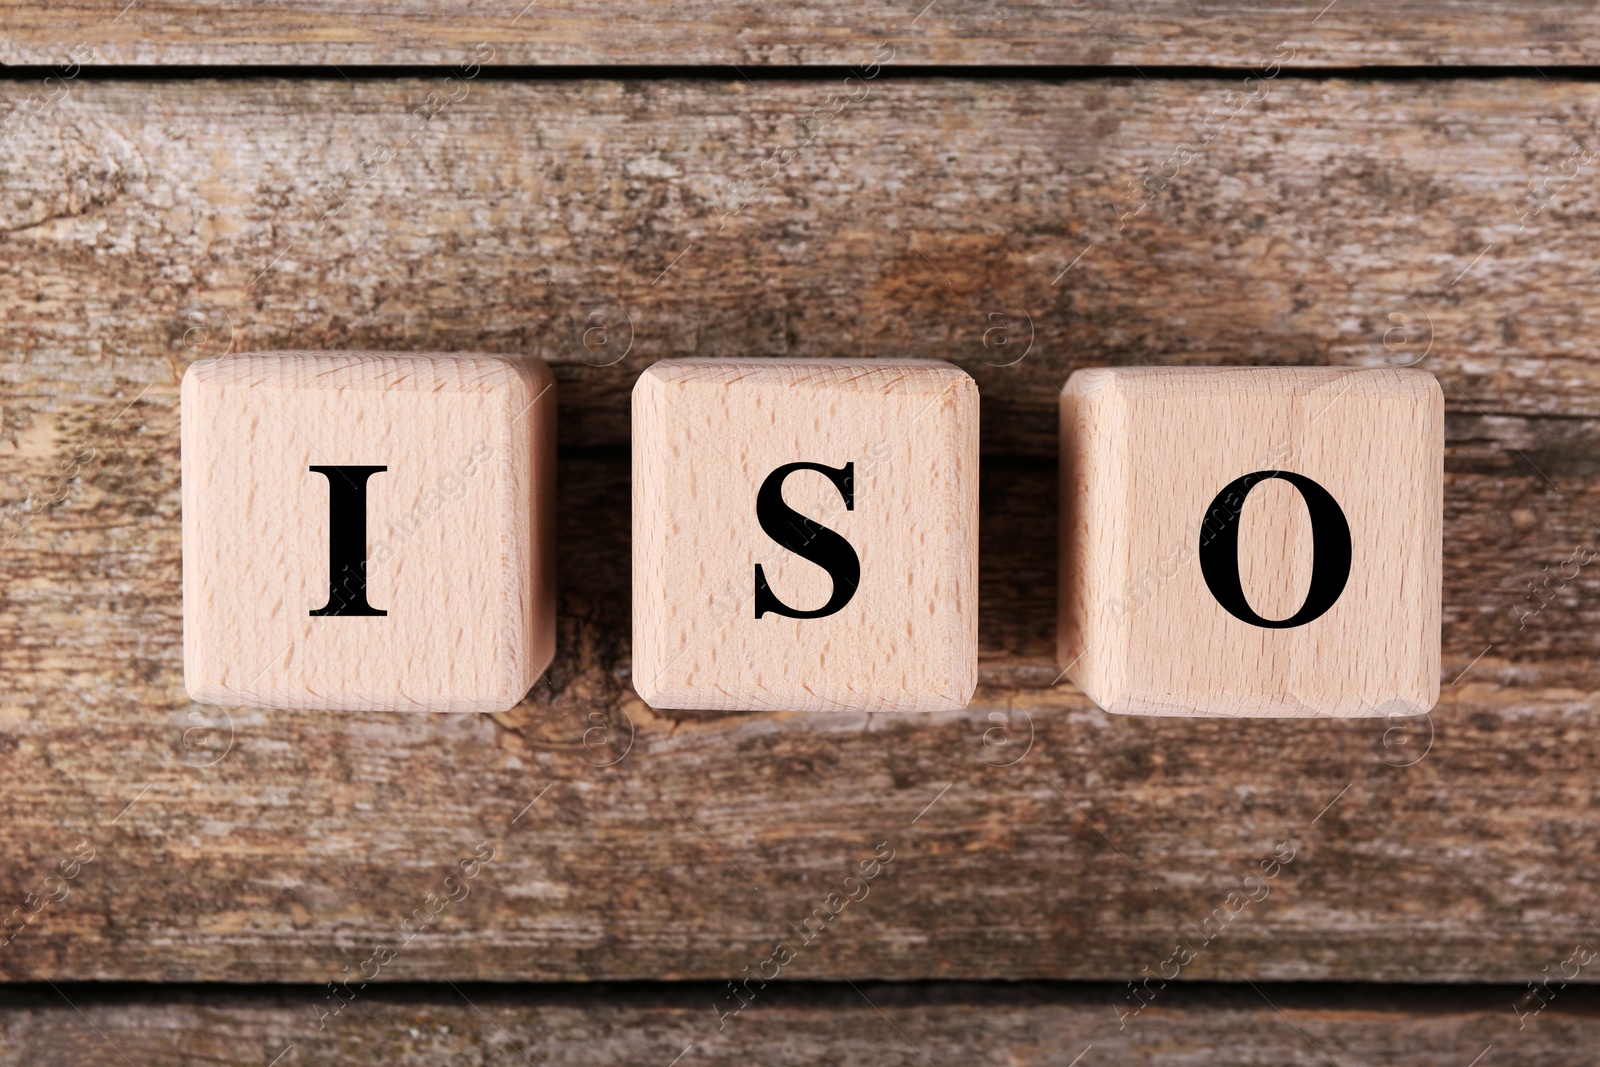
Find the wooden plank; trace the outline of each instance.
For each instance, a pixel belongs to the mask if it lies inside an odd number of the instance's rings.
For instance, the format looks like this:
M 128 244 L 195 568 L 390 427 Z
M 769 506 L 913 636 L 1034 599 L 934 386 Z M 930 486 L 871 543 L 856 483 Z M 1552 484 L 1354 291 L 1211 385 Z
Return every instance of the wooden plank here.
M 728 992 L 720 983 L 672 987 L 367 986 L 320 1030 L 317 1013 L 328 993 L 317 987 L 202 989 L 179 987 L 108 989 L 70 985 L 11 990 L 0 1013 L 0 1054 L 9 1063 L 131 1062 L 146 1067 L 200 1063 L 260 1067 L 274 1061 L 285 1067 L 349 1063 L 352 1057 L 385 1064 L 470 1063 L 749 1064 L 1072 1064 L 1186 1065 L 1214 1061 L 1224 1048 L 1230 1063 L 1317 1067 L 1332 1062 L 1347 1066 L 1463 1067 L 1492 1047 L 1488 1062 L 1562 1066 L 1600 1037 L 1600 1001 L 1592 987 L 1553 988 L 1549 1003 L 1518 1030 L 1513 1007 L 1525 988 L 1354 987 L 1168 987 L 1146 1011 L 1119 1029 L 1115 1008 L 1127 990 L 1120 986 L 1007 985 L 892 985 L 864 982 L 849 986 L 771 985 L 719 1031 L 712 1009 Z
M 497 856 L 471 893 L 408 943 L 391 968 L 401 978 L 710 977 L 760 963 L 883 841 L 897 853 L 887 878 L 793 965 L 796 976 L 1132 977 L 1168 958 L 1282 840 L 1299 850 L 1272 896 L 1215 937 L 1185 973 L 1193 977 L 1521 980 L 1586 932 L 1598 890 L 1588 770 L 1600 756 L 1593 682 L 1595 601 L 1591 570 L 1518 632 L 1504 575 L 1537 574 L 1539 554 L 1580 530 L 1536 476 L 1448 475 L 1445 680 L 1456 678 L 1428 721 L 1156 721 L 1103 715 L 1067 686 L 1052 687 L 1052 471 L 1042 463 L 985 470 L 980 591 L 984 662 L 978 699 L 964 712 L 940 716 L 654 713 L 627 687 L 627 463 L 616 453 L 567 454 L 557 475 L 562 594 L 557 661 L 547 682 L 513 713 L 492 718 L 235 711 L 230 717 L 188 704 L 180 688 L 176 433 L 171 406 L 145 399 L 118 422 L 117 441 L 70 499 L 36 520 L 8 547 L 0 658 L 7 675 L 5 884 L 38 893 L 53 868 L 86 840 L 97 857 L 0 955 L 6 977 L 320 980 L 368 957 L 484 841 Z M 1488 508 L 1528 514 L 1535 539 Z
M 678 82 L 476 83 L 412 137 L 400 123 L 443 79 L 388 82 L 80 83 L 16 135 L 3 162 L 0 313 L 7 324 L 4 381 L 19 394 L 67 381 L 74 396 L 106 402 L 170 388 L 187 360 L 226 347 L 531 350 L 558 365 L 564 444 L 626 445 L 627 391 L 643 365 L 669 355 L 914 355 L 953 359 L 973 374 L 986 398 L 985 451 L 1054 456 L 1054 392 L 1078 365 L 1415 362 L 1440 376 L 1451 411 L 1500 415 L 1600 415 L 1600 362 L 1584 340 L 1600 331 L 1588 275 L 1600 267 L 1600 186 L 1586 168 L 1519 224 L 1530 180 L 1560 171 L 1587 133 L 1581 115 L 1600 110 L 1600 87 L 1529 80 L 1433 83 L 1275 82 L 1265 100 L 1216 127 L 1211 146 L 1147 201 L 1132 190 L 1143 166 L 1160 167 L 1232 89 L 1231 83 L 881 81 L 762 186 L 741 184 L 793 140 L 794 120 L 827 100 L 819 85 Z M 24 99 L 28 86 L 7 84 L 0 96 Z
M 715 977 L 760 964 L 881 841 L 897 851 L 884 876 L 793 961 L 792 976 L 1131 978 L 1162 965 L 1285 840 L 1297 858 L 1182 971 L 1185 978 L 1527 980 L 1565 959 L 1598 911 L 1591 781 L 1596 756 L 1597 572 L 1547 579 L 1595 539 L 1600 403 L 1587 281 L 1599 247 L 1585 174 L 1516 234 L 1516 196 L 1539 159 L 1557 163 L 1595 94 L 1586 85 L 1299 83 L 1235 124 L 1120 234 L 1103 196 L 1137 160 L 1164 159 L 1210 84 L 883 83 L 718 232 L 714 180 L 764 156 L 814 85 L 478 84 L 319 223 L 336 168 L 379 145 L 428 83 L 84 83 L 14 142 L 0 187 L 0 304 L 7 323 L 0 450 L 0 803 L 6 835 L 0 886 L 55 896 L 0 953 L 4 978 L 324 980 L 356 967 L 487 841 L 495 860 L 385 967 L 386 978 L 516 979 Z M 1076 365 L 1382 362 L 1416 351 L 1383 335 L 1432 314 L 1427 358 L 1448 397 L 1443 700 L 1421 723 L 1152 722 L 1104 716 L 1066 684 L 1054 685 L 1054 391 Z M 226 717 L 186 702 L 181 687 L 176 383 L 187 361 L 229 345 L 534 350 L 560 364 L 559 653 L 546 684 L 516 711 L 493 719 L 243 712 Z M 956 359 L 980 379 L 983 432 L 979 697 L 965 712 L 934 716 L 653 714 L 629 689 L 627 392 L 643 365 L 663 355 L 912 354 Z M 1020 360 L 984 332 L 1002 322 L 1017 345 L 1030 313 L 1035 347 Z M 624 351 L 582 342 L 597 310 Z M 62 883 L 80 841 L 96 856 Z
M 1589 4 L 1524 0 L 1403 0 L 1388 4 L 1238 3 L 1199 10 L 1178 0 L 1088 0 L 1064 7 L 1013 0 L 999 5 L 817 1 L 785 7 L 687 0 L 663 6 L 636 0 L 623 5 L 581 0 L 537 4 L 406 0 L 391 5 L 333 8 L 299 0 L 226 6 L 197 0 L 146 0 L 123 10 L 80 0 L 45 4 L 9 0 L 1 7 L 9 40 L 0 62 L 56 64 L 75 46 L 90 45 L 98 62 L 122 64 L 452 64 L 486 41 L 498 62 L 520 64 L 689 64 L 743 67 L 862 63 L 886 42 L 901 63 L 1261 66 L 1278 54 L 1310 66 L 1590 64 L 1600 39 L 1600 18 Z

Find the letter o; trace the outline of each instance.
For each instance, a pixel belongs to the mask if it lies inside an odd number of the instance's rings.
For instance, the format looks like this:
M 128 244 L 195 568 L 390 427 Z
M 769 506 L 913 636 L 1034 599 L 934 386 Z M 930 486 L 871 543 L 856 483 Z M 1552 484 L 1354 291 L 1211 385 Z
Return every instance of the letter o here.
M 1202 525 L 1198 559 L 1207 586 L 1220 605 L 1238 620 L 1264 628 L 1285 629 L 1305 625 L 1320 617 L 1334 605 L 1348 581 L 1352 558 L 1352 543 L 1348 521 L 1334 498 L 1317 481 L 1288 471 L 1257 471 L 1230 482 L 1214 497 L 1206 512 L 1208 517 L 1223 509 L 1227 516 L 1209 539 Z M 1285 479 L 1299 491 L 1310 515 L 1313 537 L 1313 563 L 1310 585 L 1305 601 L 1296 613 L 1283 620 L 1269 620 L 1256 613 L 1247 602 L 1242 587 L 1238 563 L 1239 519 L 1245 498 L 1254 485 L 1271 478 Z M 1236 492 L 1240 499 L 1239 510 L 1228 510 L 1225 499 Z

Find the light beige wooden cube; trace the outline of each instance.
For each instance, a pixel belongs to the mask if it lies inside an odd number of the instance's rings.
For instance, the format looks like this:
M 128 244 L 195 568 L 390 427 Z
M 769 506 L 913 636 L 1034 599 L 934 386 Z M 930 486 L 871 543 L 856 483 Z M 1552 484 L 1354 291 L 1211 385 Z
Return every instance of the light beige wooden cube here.
M 1439 693 L 1443 474 L 1443 397 L 1432 374 L 1410 369 L 1234 368 L 1087 369 L 1073 373 L 1061 396 L 1061 551 L 1058 654 L 1067 675 L 1108 711 L 1140 714 L 1242 716 L 1346 716 L 1416 714 L 1430 710 Z
M 640 377 L 633 394 L 633 684 L 645 701 L 658 708 L 925 711 L 963 707 L 975 689 L 977 648 L 978 396 L 972 378 L 951 364 L 922 360 L 679 360 L 658 362 Z
M 502 712 L 523 698 L 552 658 L 554 646 L 553 521 L 555 399 L 550 371 L 540 360 L 498 355 L 279 352 L 233 355 L 196 361 L 185 374 L 181 389 L 185 681 L 190 697 L 203 703 L 291 708 L 464 712 Z

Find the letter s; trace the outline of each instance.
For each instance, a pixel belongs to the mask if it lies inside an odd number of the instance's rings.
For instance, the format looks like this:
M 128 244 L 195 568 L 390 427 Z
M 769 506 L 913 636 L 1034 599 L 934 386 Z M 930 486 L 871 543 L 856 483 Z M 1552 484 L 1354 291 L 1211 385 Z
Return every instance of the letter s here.
M 797 610 L 787 606 L 771 591 L 761 565 L 755 564 L 755 618 L 759 619 L 768 612 L 796 619 L 822 618 L 842 610 L 854 596 L 860 580 L 859 556 L 844 537 L 791 509 L 782 498 L 783 481 L 794 471 L 811 470 L 827 476 L 841 494 L 847 511 L 854 508 L 853 478 L 854 462 L 835 468 L 808 462 L 796 462 L 780 466 L 768 475 L 758 492 L 756 511 L 758 520 L 764 532 L 780 545 L 826 570 L 833 581 L 832 595 L 823 606 L 814 610 Z

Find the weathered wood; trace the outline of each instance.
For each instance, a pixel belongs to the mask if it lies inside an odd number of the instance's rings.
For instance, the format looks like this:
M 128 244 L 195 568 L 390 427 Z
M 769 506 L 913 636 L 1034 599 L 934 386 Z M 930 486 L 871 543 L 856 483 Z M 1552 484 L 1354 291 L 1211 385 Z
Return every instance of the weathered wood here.
M 1155 363 L 1376 365 L 1411 361 L 1439 375 L 1452 412 L 1600 415 L 1600 362 L 1586 341 L 1600 330 L 1589 277 L 1600 267 L 1600 187 L 1591 164 L 1518 229 L 1530 180 L 1556 174 L 1590 134 L 1582 116 L 1600 111 L 1600 86 L 1533 79 L 1436 83 L 1270 82 L 1265 100 L 1214 126 L 1212 144 L 1138 212 L 1141 168 L 1160 168 L 1236 86 L 1232 83 L 876 81 L 761 188 L 773 152 L 798 144 L 795 121 L 829 98 L 825 86 L 801 83 L 474 83 L 412 137 L 402 123 L 444 80 L 387 82 L 76 83 L 0 154 L 0 309 L 9 357 L 0 369 L 11 395 L 60 391 L 105 403 L 170 386 L 186 361 L 226 347 L 532 351 L 558 364 L 564 444 L 627 444 L 627 392 L 642 366 L 664 355 L 910 355 L 952 359 L 975 376 L 985 397 L 985 451 L 1055 455 L 1054 394 L 1075 366 Z M 0 98 L 25 99 L 29 85 L 5 84 Z
M 0 661 L 7 678 L 4 884 L 31 892 L 84 839 L 98 856 L 0 956 L 6 977 L 323 979 L 363 960 L 484 840 L 498 855 L 469 895 L 410 943 L 387 970 L 406 978 L 708 977 L 759 964 L 882 841 L 898 855 L 872 893 L 794 963 L 796 976 L 1133 977 L 1169 957 L 1281 840 L 1300 850 L 1272 892 L 1197 957 L 1186 977 L 1523 979 L 1587 935 L 1598 894 L 1589 771 L 1600 756 L 1600 709 L 1592 693 L 1596 597 L 1591 569 L 1518 632 L 1504 575 L 1560 559 L 1583 533 L 1535 475 L 1450 474 L 1447 482 L 1446 681 L 1470 666 L 1429 719 L 1409 723 L 1150 721 L 1103 715 L 1068 686 L 1052 687 L 1053 469 L 989 464 L 984 483 L 980 625 L 985 656 L 978 699 L 965 712 L 941 716 L 652 713 L 627 688 L 627 463 L 618 453 L 567 454 L 559 468 L 560 638 L 549 682 L 513 713 L 491 718 L 210 711 L 186 703 L 179 676 L 176 420 L 170 404 L 146 397 L 117 423 L 114 442 L 63 503 L 33 521 L 7 549 Z
M 1339 988 L 1287 985 L 1170 987 L 1120 1030 L 1115 1012 L 1127 990 L 1120 986 L 860 983 L 835 986 L 773 983 L 719 1031 L 712 1007 L 729 994 L 721 984 L 668 987 L 368 986 L 319 1031 L 317 1009 L 329 994 L 318 987 L 241 988 L 44 986 L 10 991 L 0 1013 L 0 1062 L 16 1063 L 133 1063 L 145 1067 L 208 1065 L 308 1065 L 377 1062 L 399 1066 L 446 1063 L 499 1064 L 805 1064 L 884 1065 L 1129 1064 L 1174 1067 L 1211 1063 L 1362 1067 L 1463 1067 L 1472 1062 L 1567 1067 L 1600 1037 L 1600 999 L 1592 987 L 1552 988 L 1549 1003 L 1518 1030 L 1514 1006 L 1526 988 Z
M 855 64 L 888 41 L 901 62 L 955 64 L 1261 65 L 1287 40 L 1303 65 L 1590 64 L 1600 44 L 1600 18 L 1586 3 L 1527 0 L 1403 0 L 1390 4 L 1253 2 L 1203 10 L 1177 0 L 1085 0 L 1064 5 L 1010 2 L 992 4 L 819 0 L 777 8 L 752 2 L 568 0 L 535 4 L 409 0 L 384 5 L 330 6 L 298 1 L 231 5 L 195 0 L 146 0 L 123 9 L 80 0 L 43 4 L 11 0 L 0 7 L 9 40 L 0 52 L 3 63 L 57 63 L 74 45 L 89 44 L 100 63 L 440 64 L 456 62 L 479 42 L 489 42 L 504 63 L 770 65 Z
M 1516 237 L 1516 195 L 1542 160 L 1558 165 L 1600 90 L 1516 80 L 1487 85 L 1280 83 L 1119 234 L 1107 203 L 1139 163 L 1164 159 L 1223 84 L 878 83 L 718 233 L 718 180 L 767 158 L 789 116 L 820 103 L 811 84 L 476 84 L 321 223 L 339 167 L 378 147 L 431 84 L 78 84 L 0 160 L 0 311 L 6 324 L 0 435 L 0 881 L 15 897 L 65 888 L 0 953 L 3 978 L 322 980 L 354 969 L 484 841 L 495 860 L 383 969 L 385 978 L 711 978 L 759 965 L 883 841 L 897 858 L 784 973 L 799 976 L 1132 978 L 1167 959 L 1284 840 L 1297 857 L 1182 973 L 1184 977 L 1526 980 L 1566 958 L 1600 912 L 1591 793 L 1600 723 L 1595 681 L 1600 571 L 1562 563 L 1600 545 L 1600 381 L 1590 289 L 1600 218 L 1585 172 Z M 1136 363 L 1383 363 L 1414 351 L 1383 331 L 1429 313 L 1447 405 L 1444 698 L 1417 723 L 1145 722 L 1102 715 L 1065 683 L 1054 687 L 1055 390 L 1076 365 Z M 229 720 L 185 702 L 181 686 L 176 384 L 185 363 L 236 346 L 536 351 L 559 363 L 559 636 L 549 680 L 515 711 L 495 718 L 236 712 Z M 627 389 L 654 357 L 689 354 L 934 355 L 966 365 L 982 389 L 980 695 L 967 711 L 937 717 L 651 714 L 629 689 Z M 582 345 L 596 309 L 620 345 L 622 308 L 634 319 L 632 350 Z M 1021 361 L 987 329 L 1023 330 L 1032 314 L 1035 346 Z M 83 840 L 96 854 L 69 882 L 44 882 Z M 1301 233 L 1358 285 L 1346 286 Z

